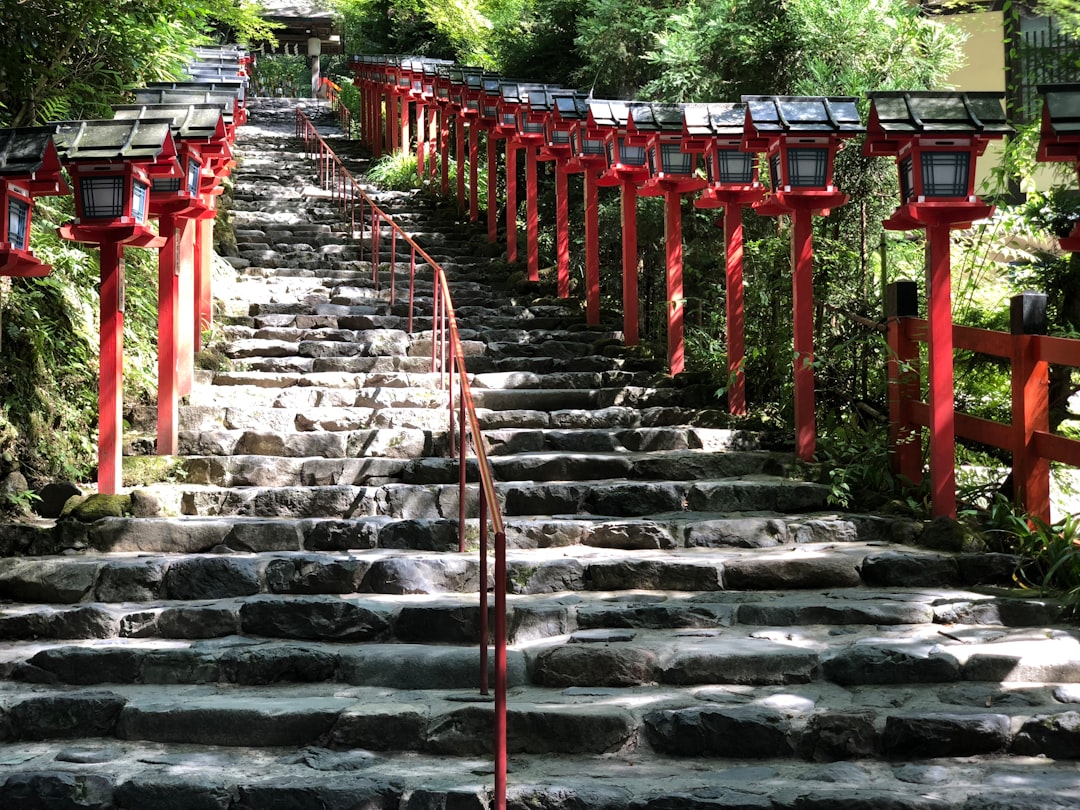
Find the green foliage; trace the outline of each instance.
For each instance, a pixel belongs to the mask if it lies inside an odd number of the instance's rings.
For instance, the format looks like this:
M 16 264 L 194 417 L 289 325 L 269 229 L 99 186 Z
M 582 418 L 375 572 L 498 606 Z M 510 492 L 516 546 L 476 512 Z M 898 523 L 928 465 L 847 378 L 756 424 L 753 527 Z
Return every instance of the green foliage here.
M 112 117 L 109 105 L 122 100 L 126 90 L 152 80 L 175 78 L 197 44 L 209 42 L 215 22 L 240 39 L 267 31 L 252 3 L 233 0 L 22 0 L 4 5 L 4 25 L 0 27 L 0 126 L 19 126 L 63 118 Z
M 384 156 L 369 167 L 366 174 L 367 180 L 385 189 L 396 190 L 407 190 L 421 187 L 421 182 L 417 172 L 417 158 L 415 153 L 394 152 Z
M 306 97 L 310 95 L 311 89 L 310 67 L 305 56 L 277 54 L 259 57 L 252 74 L 255 95 L 274 97 Z
M 969 509 L 962 516 L 975 527 L 977 534 L 988 549 L 1016 554 L 1022 559 L 1013 578 L 1019 586 L 1036 590 L 1042 594 L 1060 596 L 1074 616 L 1080 613 L 1080 515 L 1070 515 L 1052 525 L 1019 511 L 1004 495 L 996 494 L 984 509 Z

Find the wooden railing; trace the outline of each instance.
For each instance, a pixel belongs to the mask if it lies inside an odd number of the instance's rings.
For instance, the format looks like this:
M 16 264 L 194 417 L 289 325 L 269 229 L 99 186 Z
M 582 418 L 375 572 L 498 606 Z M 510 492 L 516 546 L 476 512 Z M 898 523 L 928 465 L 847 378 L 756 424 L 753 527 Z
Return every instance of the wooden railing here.
M 320 89 L 325 96 L 331 108 L 335 113 L 339 124 L 348 139 L 352 139 L 353 135 L 352 129 L 352 114 L 348 107 L 341 102 L 340 95 L 341 87 L 324 76 L 320 80 Z
M 397 243 L 401 239 L 410 247 L 408 329 L 412 333 L 416 297 L 415 282 L 419 264 L 426 264 L 432 273 L 433 298 L 431 370 L 439 373 L 439 382 L 448 392 L 449 451 L 459 459 L 458 520 L 459 552 L 466 551 L 467 434 L 471 436 L 479 474 L 480 645 L 480 692 L 488 695 L 488 601 L 486 593 L 489 526 L 493 533 L 494 573 L 494 615 L 495 791 L 497 808 L 505 808 L 507 755 L 506 722 L 507 667 L 506 662 L 506 533 L 495 490 L 494 477 L 476 412 L 465 363 L 465 356 L 446 274 L 441 266 L 404 230 L 377 205 L 330 147 L 301 108 L 296 109 L 296 136 L 303 140 L 308 157 L 317 162 L 319 186 L 330 191 L 357 240 L 359 260 L 363 261 L 366 248 L 376 289 L 381 289 L 381 243 L 384 228 L 390 234 L 389 299 L 392 304 L 396 297 Z M 370 229 L 370 245 L 365 247 L 364 228 Z M 455 407 L 455 384 L 458 394 Z
M 1011 333 L 960 326 L 953 326 L 954 348 L 1007 359 L 1011 367 L 1011 422 L 1007 424 L 955 412 L 956 436 L 1008 451 L 1012 456 L 1012 477 L 1015 500 L 1027 513 L 1050 523 L 1050 461 L 1056 461 L 1080 468 L 1080 441 L 1049 432 L 1049 363 L 1080 368 L 1080 340 L 1046 336 L 1046 296 L 1031 292 L 1013 297 L 1010 302 Z M 891 444 L 895 471 L 916 484 L 922 477 L 921 429 L 929 424 L 929 407 L 921 398 L 919 343 L 927 340 L 927 321 L 917 317 L 918 307 L 915 282 L 905 281 L 890 285 L 888 321 Z

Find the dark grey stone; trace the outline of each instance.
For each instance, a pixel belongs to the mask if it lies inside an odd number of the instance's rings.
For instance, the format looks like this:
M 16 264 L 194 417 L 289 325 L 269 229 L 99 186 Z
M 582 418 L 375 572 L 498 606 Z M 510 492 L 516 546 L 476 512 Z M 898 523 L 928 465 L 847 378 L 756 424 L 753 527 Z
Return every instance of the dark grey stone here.
M 406 642 L 439 642 L 445 644 L 463 644 L 478 643 L 480 636 L 480 619 L 481 613 L 479 605 L 443 604 L 429 604 L 425 605 L 407 605 L 401 608 L 393 624 L 393 632 L 396 637 Z M 493 620 L 488 626 L 493 626 Z
M 95 592 L 97 599 L 104 602 L 149 602 L 163 597 L 163 584 L 165 565 L 162 560 L 139 560 L 130 562 L 110 562 L 102 566 L 96 583 Z
M 341 712 L 330 732 L 328 742 L 329 747 L 340 749 L 366 749 L 376 751 L 396 751 L 421 750 L 425 747 L 428 721 L 426 715 L 420 711 L 394 705 L 364 705 Z
M 361 750 L 343 751 L 333 751 L 322 748 L 307 748 L 300 752 L 296 761 L 301 762 L 314 770 L 326 772 L 351 772 L 370 768 L 377 760 L 375 756 L 369 752 Z
M 561 591 L 574 591 L 584 589 L 585 569 L 579 560 L 572 558 L 546 560 L 538 565 L 522 560 L 507 561 L 507 579 L 509 592 L 517 594 L 530 594 L 553 593 Z
M 699 521 L 689 525 L 684 539 L 688 547 L 720 547 L 767 548 L 788 543 L 789 535 L 787 524 L 781 520 L 766 518 L 733 518 L 727 519 Z
M 157 625 L 159 634 L 166 638 L 196 639 L 221 637 L 237 633 L 239 629 L 239 618 L 236 608 L 228 606 L 202 605 L 181 606 L 165 607 L 158 616 Z
M 600 787 L 584 786 L 511 784 L 507 791 L 507 810 L 627 810 L 630 798 L 629 790 L 615 786 L 604 786 Z
M 823 673 L 827 679 L 842 685 L 870 684 L 951 682 L 960 679 L 960 664 L 953 656 L 943 653 L 928 653 L 924 651 L 866 645 L 858 645 L 846 649 L 823 662 Z
M 367 569 L 367 563 L 357 559 L 340 559 L 322 555 L 305 554 L 270 560 L 266 565 L 265 574 L 268 590 L 272 593 L 312 594 L 353 593 L 357 591 Z
M 382 523 L 374 520 L 320 520 L 307 523 L 303 533 L 303 548 L 312 551 L 342 551 L 352 549 L 368 549 L 377 547 L 379 531 Z
M 211 556 L 185 558 L 170 564 L 165 574 L 165 590 L 169 598 L 186 600 L 215 599 L 252 595 L 260 592 L 261 586 L 257 560 Z
M 635 800 L 631 805 L 631 810 L 772 810 L 774 805 L 768 797 L 729 788 L 701 789 L 692 793 L 677 792 L 656 798 Z
M 277 551 L 299 551 L 302 546 L 302 532 L 299 524 L 291 521 L 236 521 L 221 542 L 238 551 L 262 552 Z
M 478 590 L 478 562 L 472 559 L 444 558 L 393 557 L 374 561 L 364 578 L 362 590 L 391 594 L 424 594 L 446 592 L 468 592 Z
M 791 756 L 792 750 L 789 720 L 777 710 L 758 706 L 742 706 L 727 708 L 695 708 L 653 711 L 644 716 L 646 734 L 653 747 L 661 753 L 677 756 L 717 756 L 743 758 L 766 758 Z
M 847 556 L 808 556 L 780 557 L 764 556 L 757 558 L 742 558 L 730 560 L 724 563 L 722 577 L 725 589 L 736 590 L 757 590 L 807 588 L 854 587 L 861 583 L 855 559 Z
M 1008 715 L 987 713 L 969 714 L 952 714 L 928 712 L 887 716 L 881 740 L 883 754 L 890 757 L 921 758 L 975 756 L 1003 752 L 1009 745 L 1009 719 Z
M 565 634 L 570 631 L 572 624 L 570 612 L 566 607 L 555 605 L 529 606 L 514 606 L 508 621 L 508 640 L 512 645 Z
M 241 627 L 245 633 L 278 638 L 337 641 L 358 641 L 375 639 L 389 628 L 384 616 L 354 603 L 331 597 L 312 596 L 292 599 L 267 597 L 247 601 L 240 608 Z
M 14 810 L 113 810 L 113 786 L 107 778 L 95 775 L 45 771 L 13 774 L 0 787 L 0 806 Z
M 378 545 L 383 548 L 398 549 L 413 549 L 423 551 L 456 551 L 458 547 L 458 526 L 456 520 L 402 520 L 389 523 L 383 526 L 378 535 Z
M 251 785 L 239 785 L 238 797 L 229 810 L 359 810 L 399 810 L 400 795 L 393 789 L 365 779 L 339 777 L 332 782 L 327 782 L 326 778 L 303 781 L 283 777 Z
M 326 651 L 295 645 L 246 647 L 229 650 L 221 656 L 219 662 L 221 673 L 226 680 L 233 683 L 259 685 L 283 682 L 304 683 L 334 680 L 337 668 L 337 656 Z
M 1015 754 L 1033 756 L 1043 755 L 1052 759 L 1080 759 L 1080 713 L 1072 711 L 1057 714 L 1039 715 L 1025 722 L 1013 740 L 1012 750 Z
M 220 669 L 218 660 L 212 653 L 193 648 L 147 650 L 141 657 L 140 679 L 143 683 L 154 684 L 187 684 L 216 682 L 220 677 Z
M 227 810 L 234 797 L 234 790 L 223 782 L 212 782 L 208 783 L 177 777 L 165 777 L 158 775 L 149 775 L 145 777 L 136 777 L 117 786 L 114 795 L 117 810 L 208 810 Z
M 69 499 L 83 494 L 80 488 L 73 483 L 67 482 L 53 482 L 46 485 L 36 492 L 40 498 L 32 504 L 34 512 L 42 517 L 49 519 L 59 518 L 64 506 Z
M 23 613 L 14 613 L 0 617 L 0 638 L 17 640 L 48 639 L 100 639 L 117 637 L 120 629 L 119 618 L 95 604 L 76 608 L 56 610 L 44 609 Z
M 573 686 L 600 686 L 623 687 L 637 686 L 656 681 L 657 654 L 646 648 L 619 646 L 567 645 L 544 650 L 537 656 L 533 669 L 533 678 L 539 685 L 558 688 Z
M 64 647 L 43 650 L 29 659 L 29 664 L 53 675 L 63 683 L 84 685 L 106 683 L 133 683 L 138 679 L 140 662 L 137 653 L 132 649 Z
M 16 737 L 27 740 L 110 736 L 126 701 L 122 696 L 109 692 L 85 692 L 69 694 L 51 694 L 27 698 L 9 707 L 8 716 L 13 731 Z
M 956 558 L 942 555 L 895 552 L 886 552 L 869 556 L 863 561 L 862 570 L 863 579 L 867 585 L 882 587 L 945 587 L 957 585 L 960 581 L 959 566 Z
M 578 625 L 582 628 L 631 628 L 652 629 L 707 628 L 727 627 L 733 625 L 738 605 L 710 605 L 685 603 L 680 601 L 649 604 L 619 603 L 600 605 L 584 605 L 576 611 Z
M 830 762 L 873 757 L 876 753 L 878 745 L 877 733 L 875 729 L 875 713 L 871 710 L 851 710 L 817 713 L 810 717 L 799 740 L 799 754 L 804 758 L 818 762 Z
M 716 591 L 721 589 L 719 569 L 719 564 L 705 565 L 662 560 L 633 560 L 626 559 L 607 562 L 594 562 L 588 565 L 586 571 L 586 585 L 593 590 L 636 590 Z
M 91 592 L 99 569 L 99 562 L 56 558 L 58 559 L 12 559 L 0 561 L 0 598 L 24 602 L 56 604 L 69 604 L 79 602 Z

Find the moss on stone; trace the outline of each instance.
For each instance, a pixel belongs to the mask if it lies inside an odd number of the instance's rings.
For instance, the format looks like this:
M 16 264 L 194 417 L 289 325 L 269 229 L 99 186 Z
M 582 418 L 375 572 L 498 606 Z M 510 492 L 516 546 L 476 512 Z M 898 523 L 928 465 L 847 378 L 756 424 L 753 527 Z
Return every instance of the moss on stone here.
M 83 523 L 91 523 L 107 517 L 123 517 L 130 513 L 130 495 L 112 495 L 99 493 L 90 495 L 78 502 L 73 498 L 65 508 L 63 516 Z
M 182 477 L 183 466 L 180 458 L 172 456 L 128 456 L 123 459 L 123 468 L 122 473 L 123 485 L 128 487 L 143 486 L 155 483 L 176 481 L 178 477 Z

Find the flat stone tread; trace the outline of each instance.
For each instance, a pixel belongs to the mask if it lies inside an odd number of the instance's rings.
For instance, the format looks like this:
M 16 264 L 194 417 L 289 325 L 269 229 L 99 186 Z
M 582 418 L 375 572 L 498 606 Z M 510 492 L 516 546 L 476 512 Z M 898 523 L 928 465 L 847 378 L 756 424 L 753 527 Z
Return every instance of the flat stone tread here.
M 967 760 L 935 760 L 919 766 L 870 760 L 856 763 L 818 763 L 776 759 L 707 760 L 644 756 L 545 754 L 516 754 L 509 765 L 509 797 L 541 810 L 558 810 L 569 795 L 592 797 L 593 805 L 611 810 L 650 807 L 759 807 L 763 810 L 797 810 L 808 807 L 872 806 L 868 801 L 900 810 L 970 810 L 1011 807 L 1026 810 L 1050 810 L 1080 807 L 1080 779 L 1073 764 L 1026 756 L 982 762 Z M 485 804 L 465 804 L 460 797 L 493 790 L 489 756 L 453 757 L 413 753 L 359 752 L 351 760 L 358 771 L 332 772 L 335 753 L 347 768 L 351 757 L 316 747 L 302 752 L 240 747 L 224 748 L 139 741 L 74 739 L 67 746 L 69 759 L 84 754 L 98 761 L 91 765 L 57 761 L 55 742 L 0 743 L 0 783 L 13 776 L 44 772 L 101 776 L 109 787 L 122 786 L 138 797 L 138 790 L 180 785 L 229 796 L 263 787 L 262 801 L 310 801 L 322 792 L 327 802 L 367 789 L 385 788 L 385 803 L 370 803 L 372 810 L 396 810 L 411 791 L 424 791 L 429 802 L 450 792 L 463 807 L 480 809 Z M 139 805 L 121 804 L 116 810 L 144 810 Z

